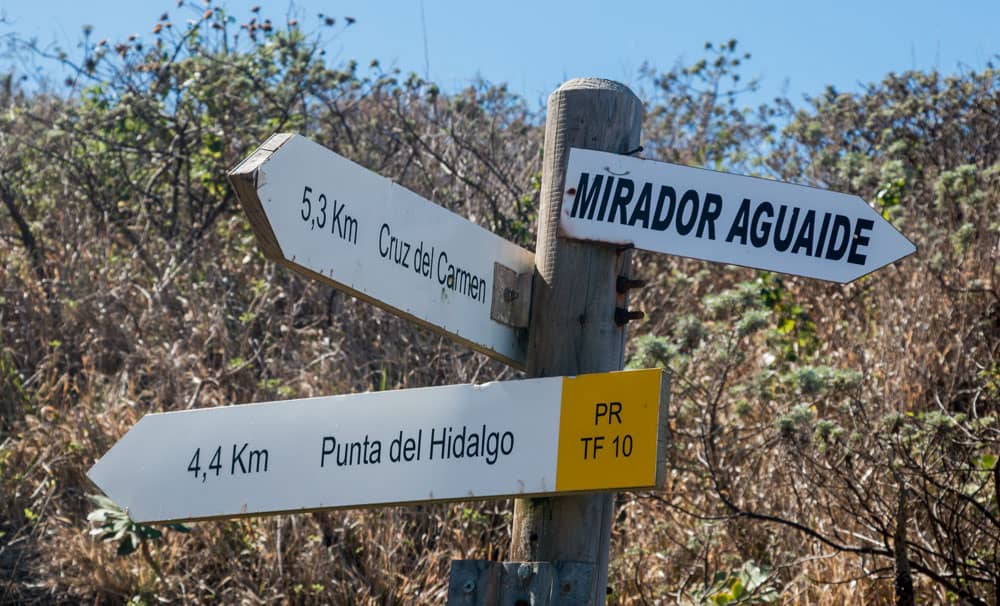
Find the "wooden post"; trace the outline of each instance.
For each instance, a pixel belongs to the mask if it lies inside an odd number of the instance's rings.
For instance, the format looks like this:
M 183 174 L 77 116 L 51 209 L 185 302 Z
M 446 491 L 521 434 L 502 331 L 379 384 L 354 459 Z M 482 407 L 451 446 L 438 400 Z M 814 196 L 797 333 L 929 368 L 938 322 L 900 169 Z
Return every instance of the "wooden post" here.
M 557 236 L 569 149 L 573 147 L 621 153 L 631 152 L 639 146 L 643 104 L 628 87 L 614 81 L 586 78 L 567 81 L 549 97 L 544 146 L 542 182 L 528 353 L 528 376 L 538 377 L 622 370 L 626 330 L 616 323 L 615 308 L 627 308 L 626 295 L 616 291 L 617 276 L 630 274 L 631 251 L 603 244 L 565 240 Z M 513 524 L 511 557 L 512 561 L 579 562 L 594 565 L 589 604 L 604 604 L 606 597 L 610 535 L 614 494 L 601 494 L 516 500 Z

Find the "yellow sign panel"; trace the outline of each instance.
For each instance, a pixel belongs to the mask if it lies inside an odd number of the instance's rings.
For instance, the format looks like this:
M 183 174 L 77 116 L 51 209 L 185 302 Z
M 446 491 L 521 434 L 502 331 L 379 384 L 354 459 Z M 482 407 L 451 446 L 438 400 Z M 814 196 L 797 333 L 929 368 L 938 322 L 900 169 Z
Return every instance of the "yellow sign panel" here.
M 563 378 L 556 485 L 556 491 L 577 491 L 628 488 L 654 487 L 657 481 L 658 443 L 661 424 L 660 396 L 663 371 L 656 369 L 584 375 Z

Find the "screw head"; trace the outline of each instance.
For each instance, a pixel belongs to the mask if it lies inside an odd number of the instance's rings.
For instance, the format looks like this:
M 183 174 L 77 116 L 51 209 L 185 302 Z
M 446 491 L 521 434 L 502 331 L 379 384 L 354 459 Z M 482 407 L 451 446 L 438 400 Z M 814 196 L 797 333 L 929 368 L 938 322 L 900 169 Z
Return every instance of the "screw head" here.
M 468 593 L 472 593 L 475 588 L 475 582 L 472 580 L 467 580 L 463 585 L 463 591 L 468 594 Z

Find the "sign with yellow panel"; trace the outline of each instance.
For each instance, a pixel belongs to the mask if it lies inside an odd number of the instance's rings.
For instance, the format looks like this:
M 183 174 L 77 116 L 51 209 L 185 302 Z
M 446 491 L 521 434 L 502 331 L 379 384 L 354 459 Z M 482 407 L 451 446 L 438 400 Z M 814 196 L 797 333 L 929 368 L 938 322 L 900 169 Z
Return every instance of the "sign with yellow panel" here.
M 665 375 L 658 369 L 354 394 L 146 415 L 89 471 L 90 478 L 139 523 L 177 521 L 406 503 L 657 487 L 662 484 L 666 439 L 667 389 Z
M 664 374 L 658 370 L 631 371 L 564 377 L 561 406 L 556 491 L 569 491 L 619 488 L 648 487 L 657 485 L 657 473 L 663 457 L 659 456 L 662 439 L 665 443 L 666 404 L 661 405 L 660 396 Z

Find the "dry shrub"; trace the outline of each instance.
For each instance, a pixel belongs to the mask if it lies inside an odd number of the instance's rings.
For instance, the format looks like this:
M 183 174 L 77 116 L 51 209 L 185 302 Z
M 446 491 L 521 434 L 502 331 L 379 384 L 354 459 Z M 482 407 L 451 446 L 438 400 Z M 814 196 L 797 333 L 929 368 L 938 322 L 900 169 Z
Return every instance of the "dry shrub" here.
M 151 545 L 149 557 L 122 557 L 87 533 L 90 485 L 84 471 L 141 417 L 152 412 L 319 395 L 512 378 L 511 370 L 397 318 L 264 261 L 224 179 L 225 170 L 275 130 L 298 130 L 523 246 L 533 242 L 542 118 L 504 88 L 481 82 L 451 95 L 413 76 L 321 62 L 316 41 L 296 26 L 266 29 L 256 13 L 239 32 L 219 12 L 197 10 L 193 26 L 158 29 L 159 45 L 140 49 L 132 42 L 81 67 L 68 99 L 49 93 L 0 95 L 0 171 L 6 212 L 0 251 L 0 603 L 175 602 L 380 604 L 443 602 L 450 559 L 504 557 L 509 547 L 509 502 L 400 507 L 200 523 Z M 730 43 L 709 49 L 709 60 L 650 77 L 645 147 L 659 157 L 700 165 L 727 166 L 862 194 L 918 243 L 919 255 L 844 287 L 654 255 L 638 254 L 636 268 L 650 283 L 633 301 L 649 315 L 629 345 L 633 364 L 665 366 L 673 371 L 671 473 L 663 493 L 620 495 L 612 551 L 613 604 L 724 603 L 737 580 L 749 593 L 743 603 L 773 600 L 796 605 L 892 603 L 899 546 L 913 569 L 915 591 L 924 603 L 963 599 L 995 604 L 998 549 L 996 464 L 1000 384 L 1000 308 L 997 283 L 997 75 L 992 71 L 945 81 L 935 74 L 895 75 L 858 96 L 824 93 L 797 114 L 786 103 L 742 113 L 727 87 L 741 57 Z M 788 123 L 772 144 L 778 114 Z M 101 87 L 81 88 L 92 75 Z M 184 37 L 197 26 L 208 35 Z

